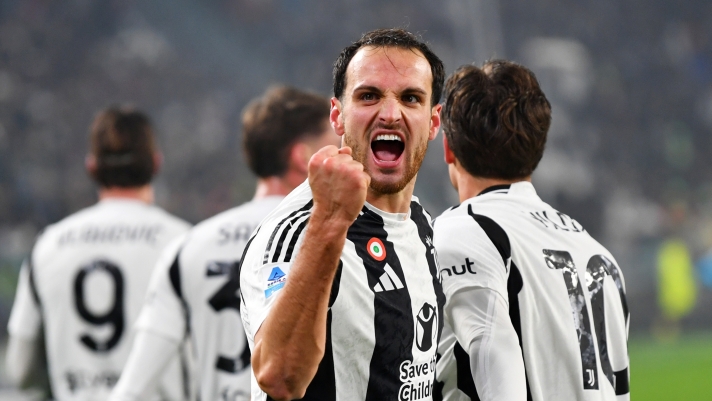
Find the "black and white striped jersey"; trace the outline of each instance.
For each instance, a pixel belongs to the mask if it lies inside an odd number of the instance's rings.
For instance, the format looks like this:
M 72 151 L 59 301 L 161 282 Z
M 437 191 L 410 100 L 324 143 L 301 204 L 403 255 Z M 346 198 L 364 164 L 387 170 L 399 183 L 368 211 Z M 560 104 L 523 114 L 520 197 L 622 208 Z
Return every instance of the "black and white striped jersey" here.
M 349 230 L 331 292 L 327 322 L 326 350 L 315 377 L 307 389 L 305 400 L 432 400 L 437 343 L 442 323 L 441 308 L 444 298 L 438 278 L 430 217 L 414 197 L 408 214 L 385 213 L 367 204 Z M 272 308 L 289 278 L 291 265 L 298 254 L 312 207 L 312 195 L 308 184 L 304 183 L 290 194 L 275 212 L 265 220 L 249 244 L 241 266 L 242 316 L 250 347 L 254 348 L 254 336 L 269 313 L 280 313 Z M 253 374 L 252 401 L 262 401 L 270 399 L 257 385 Z
M 198 399 L 207 400 L 243 401 L 249 399 L 250 389 L 250 353 L 240 319 L 239 288 L 236 268 L 244 251 L 245 246 L 252 233 L 260 223 L 284 198 L 280 196 L 272 196 L 261 199 L 257 199 L 221 213 L 196 225 L 185 238 L 173 244 L 166 249 L 153 275 L 146 303 L 136 324 L 137 329 L 153 332 L 179 342 L 188 334 L 195 354 L 198 392 Z
M 629 400 L 627 337 L 629 316 L 622 273 L 612 255 L 588 234 L 578 222 L 543 202 L 537 195 L 531 183 L 524 181 L 509 185 L 492 187 L 439 216 L 434 223 L 435 242 L 440 264 L 440 272 L 447 301 L 444 311 L 445 325 L 451 328 L 441 341 L 441 351 L 445 354 L 438 363 L 439 380 L 444 381 L 446 400 L 498 399 L 496 395 L 478 387 L 475 382 L 488 386 L 492 377 L 507 379 L 508 371 L 486 371 L 497 354 L 498 336 L 506 335 L 506 330 L 515 331 L 520 349 L 508 354 L 511 359 L 510 367 L 523 362 L 525 375 L 505 385 L 520 386 L 522 397 L 533 401 L 579 400 L 586 401 Z M 493 302 L 474 302 L 461 294 L 492 296 Z M 504 324 L 497 323 L 496 312 L 498 301 L 505 317 Z M 476 349 L 479 355 L 468 355 L 468 349 Z M 478 371 L 470 372 L 471 366 L 476 366 Z
M 143 303 L 154 266 L 165 246 L 188 231 L 190 225 L 155 206 L 133 199 L 110 198 L 76 213 L 49 227 L 40 235 L 22 272 L 8 328 L 10 335 L 27 338 L 37 338 L 43 325 L 52 391 L 57 400 L 105 400 L 117 382 L 128 357 L 134 337 L 132 328 Z M 182 396 L 179 358 L 174 358 L 166 386 L 170 390 L 175 390 L 176 400 Z

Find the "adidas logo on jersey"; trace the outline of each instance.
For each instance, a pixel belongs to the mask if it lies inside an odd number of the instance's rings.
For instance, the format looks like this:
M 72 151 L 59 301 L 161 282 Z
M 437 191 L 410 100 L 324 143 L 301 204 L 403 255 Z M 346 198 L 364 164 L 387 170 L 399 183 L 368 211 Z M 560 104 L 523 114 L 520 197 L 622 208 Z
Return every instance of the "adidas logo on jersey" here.
M 384 268 L 385 272 L 380 278 L 378 283 L 373 287 L 373 291 L 377 293 L 379 292 L 395 290 L 404 288 L 403 284 L 397 275 L 387 263 Z

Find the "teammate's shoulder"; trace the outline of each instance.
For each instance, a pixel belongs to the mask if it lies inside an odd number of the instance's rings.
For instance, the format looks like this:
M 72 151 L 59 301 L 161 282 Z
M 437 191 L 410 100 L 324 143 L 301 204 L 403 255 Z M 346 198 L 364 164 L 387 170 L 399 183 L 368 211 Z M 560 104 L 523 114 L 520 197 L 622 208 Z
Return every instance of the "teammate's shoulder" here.
M 36 243 L 47 241 L 62 235 L 63 232 L 70 230 L 92 221 L 98 212 L 97 205 L 95 204 L 70 214 L 58 221 L 50 224 L 41 230 L 37 236 Z
M 284 198 L 280 204 L 268 215 L 263 219 L 262 226 L 281 221 L 287 216 L 297 213 L 309 213 L 313 205 L 313 197 L 311 189 L 307 181 L 304 181 Z
M 463 214 L 467 216 L 467 205 L 463 209 L 463 204 L 459 204 L 451 207 L 442 212 L 440 215 L 433 219 L 432 223 L 434 227 L 442 228 L 444 226 L 448 226 L 460 220 L 463 216 Z

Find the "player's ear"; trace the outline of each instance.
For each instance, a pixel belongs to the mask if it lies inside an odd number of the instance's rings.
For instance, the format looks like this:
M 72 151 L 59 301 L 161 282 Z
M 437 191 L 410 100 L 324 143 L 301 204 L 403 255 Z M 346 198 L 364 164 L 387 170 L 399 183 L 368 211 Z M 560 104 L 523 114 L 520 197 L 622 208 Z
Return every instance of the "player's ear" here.
M 449 143 L 445 134 L 443 134 L 444 161 L 448 164 L 454 164 L 456 160 L 456 158 L 449 145 Z
M 158 152 L 154 152 L 153 157 L 153 175 L 155 175 L 159 172 L 161 167 L 162 167 L 163 161 L 163 157 L 162 153 Z
M 429 140 L 434 140 L 437 135 L 441 125 L 441 113 L 442 105 L 438 104 L 432 107 L 430 125 Z
M 95 177 L 95 176 L 97 169 L 97 162 L 96 157 L 92 154 L 87 154 L 85 158 L 85 168 L 90 177 Z
M 329 115 L 331 125 L 337 135 L 343 136 L 344 132 L 343 116 L 342 111 L 342 105 L 340 101 L 336 97 L 332 97 L 331 100 L 330 117 Z
M 306 175 L 308 171 L 308 165 L 311 154 L 309 147 L 306 143 L 296 142 L 291 148 L 289 152 L 289 168 L 295 171 Z

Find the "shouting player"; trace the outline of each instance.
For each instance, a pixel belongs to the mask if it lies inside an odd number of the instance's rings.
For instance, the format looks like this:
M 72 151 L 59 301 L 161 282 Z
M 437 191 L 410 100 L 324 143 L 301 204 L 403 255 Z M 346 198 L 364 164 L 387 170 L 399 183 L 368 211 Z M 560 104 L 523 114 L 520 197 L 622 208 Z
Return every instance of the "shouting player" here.
M 438 375 L 445 380 L 445 399 L 457 400 L 464 396 L 474 400 L 592 401 L 629 399 L 627 339 L 628 315 L 623 277 L 615 260 L 607 250 L 592 238 L 576 220 L 544 203 L 537 195 L 531 181 L 531 176 L 542 156 L 551 119 L 551 108 L 533 73 L 523 66 L 507 61 L 489 61 L 482 67 L 462 66 L 446 82 L 443 122 L 445 156 L 453 185 L 458 191 L 461 204 L 443 213 L 435 222 L 435 240 L 447 302 L 444 311 L 446 326 L 439 352 L 443 354 Z
M 153 276 L 148 299 L 137 324 L 139 333 L 128 364 L 110 400 L 143 400 L 142 394 L 172 355 L 176 354 L 184 337 L 189 336 L 197 357 L 199 400 L 249 401 L 250 387 L 250 353 L 239 316 L 238 280 L 235 274 L 247 240 L 260 221 L 282 201 L 283 197 L 306 179 L 308 161 L 315 152 L 325 146 L 339 144 L 339 139 L 329 124 L 329 99 L 288 87 L 274 87 L 248 105 L 243 114 L 243 128 L 244 148 L 250 168 L 258 177 L 257 189 L 252 201 L 217 215 L 195 226 L 184 240 L 170 246 Z
M 329 146 L 316 153 L 309 162 L 309 177 L 262 224 L 249 243 L 241 267 L 242 317 L 253 355 L 253 401 L 302 399 L 309 400 L 431 400 L 443 293 L 437 278 L 430 217 L 412 195 L 416 177 L 430 140 L 434 139 L 440 126 L 440 95 L 444 76 L 442 63 L 430 49 L 409 32 L 397 29 L 374 30 L 343 50 L 334 66 L 334 97 L 331 101 L 331 125 L 343 138 L 344 148 Z
M 188 224 L 153 205 L 153 192 L 151 181 L 158 169 L 161 158 L 157 150 L 148 118 L 140 112 L 126 108 L 110 108 L 97 115 L 90 132 L 90 153 L 86 159 L 86 169 L 99 186 L 99 203 L 46 228 L 39 238 L 22 269 L 8 329 L 10 336 L 7 359 L 7 370 L 19 385 L 29 374 L 37 339 L 43 325 L 52 393 L 57 400 L 105 400 L 116 383 L 129 354 L 133 336 L 131 330 L 145 297 L 152 270 L 163 248 L 190 228 Z M 181 399 L 180 370 L 177 357 L 174 361 L 173 378 L 168 376 L 160 398 Z

